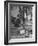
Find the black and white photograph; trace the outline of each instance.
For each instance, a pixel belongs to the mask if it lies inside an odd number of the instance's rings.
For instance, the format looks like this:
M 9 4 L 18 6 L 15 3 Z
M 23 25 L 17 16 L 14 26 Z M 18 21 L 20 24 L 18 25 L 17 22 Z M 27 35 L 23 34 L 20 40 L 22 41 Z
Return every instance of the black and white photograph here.
M 5 6 L 4 7 L 5 11 L 4 9 L 5 13 L 4 11 L 5 15 L 4 14 L 5 18 L 5 35 L 4 33 L 5 37 L 4 35 L 5 40 L 4 38 L 5 42 L 4 40 L 5 44 L 7 43 L 12 44 L 10 43 L 14 44 L 15 42 L 15 44 L 20 43 L 37 43 L 37 19 L 36 21 L 37 17 L 37 2 L 28 2 L 18 1 L 20 2 L 16 1 L 8 1 L 4 3 Z

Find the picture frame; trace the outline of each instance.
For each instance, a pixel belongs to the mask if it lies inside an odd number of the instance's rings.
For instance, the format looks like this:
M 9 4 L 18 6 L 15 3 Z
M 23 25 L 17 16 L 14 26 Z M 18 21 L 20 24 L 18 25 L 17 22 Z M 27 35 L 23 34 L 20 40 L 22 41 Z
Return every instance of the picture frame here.
M 9 45 L 9 44 L 31 44 L 31 43 L 37 43 L 37 2 L 31 2 L 31 1 L 4 1 L 4 43 L 5 45 Z M 23 16 L 23 19 L 24 19 L 24 17 L 26 18 L 27 17 L 28 20 L 25 19 L 25 22 L 27 22 L 28 23 L 30 21 L 31 24 L 30 18 L 29 18 L 30 17 L 30 13 L 33 13 L 31 14 L 33 16 L 31 17 L 32 18 L 32 22 L 34 23 L 31 25 L 32 27 L 30 28 L 30 26 L 26 26 L 25 28 L 23 24 L 24 24 L 24 20 L 23 21 L 22 23 L 23 23 L 22 25 L 23 25 L 23 28 L 19 30 L 19 27 L 16 25 L 16 27 L 13 27 L 13 25 L 11 23 L 13 23 L 13 18 L 12 17 L 11 18 L 9 16 L 11 16 L 12 15 L 13 16 L 13 15 L 17 15 L 18 14 L 18 10 L 21 11 L 19 10 L 19 7 L 21 10 L 23 10 L 23 13 L 21 13 L 22 15 L 25 15 L 25 16 Z M 18 28 L 19 31 L 18 32 L 20 32 L 20 34 L 18 35 L 18 33 L 17 34 L 13 34 L 14 32 L 13 31 L 15 29 L 17 31 L 16 28 Z M 31 35 L 32 35 L 30 39 L 30 33 L 29 33 L 29 36 L 28 33 L 26 33 L 26 32 L 31 32 Z M 18 10 L 16 10 L 16 12 L 12 10 L 15 10 L 15 8 L 18 9 Z M 28 30 L 25 32 L 25 31 L 20 31 L 20 30 L 24 30 L 25 29 L 25 30 Z M 32 28 L 32 30 L 31 31 L 29 31 Z M 15 20 L 16 21 L 15 23 L 16 24 L 17 21 Z M 33 7 L 33 8 L 30 8 L 30 7 Z M 35 9 L 32 11 L 32 9 Z M 16 20 L 18 17 L 16 17 Z M 12 22 L 11 22 L 11 19 L 12 19 Z M 27 24 L 27 25 L 29 25 L 29 24 Z M 9 31 L 11 32 L 9 33 Z M 26 33 L 25 35 L 24 33 Z M 19 36 L 21 34 L 21 36 Z M 12 35 L 14 35 L 14 37 Z M 18 35 L 18 37 L 16 35 Z M 32 33 L 34 33 L 32 34 Z M 10 37 L 12 37 L 10 38 Z M 21 38 L 21 37 L 23 37 Z M 26 9 L 27 9 L 27 10 Z M 19 13 L 20 14 L 20 13 Z M 29 15 L 29 16 L 28 16 Z M 14 16 L 15 17 L 15 16 Z M 19 22 L 18 23 L 19 23 Z M 26 24 L 26 23 L 25 23 Z M 20 27 L 21 28 L 21 27 Z M 32 31 L 32 32 L 31 32 Z M 16 33 L 16 32 L 15 32 Z M 24 34 L 24 35 L 23 35 Z M 22 35 L 23 35 L 23 36 Z M 15 37 L 16 36 L 16 37 Z M 20 37 L 20 38 L 19 38 Z M 11 38 L 12 38 L 12 39 Z M 11 40 L 10 39 L 11 39 Z M 16 40 L 15 40 L 16 39 Z

